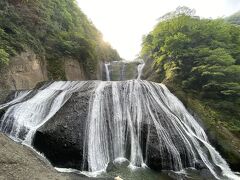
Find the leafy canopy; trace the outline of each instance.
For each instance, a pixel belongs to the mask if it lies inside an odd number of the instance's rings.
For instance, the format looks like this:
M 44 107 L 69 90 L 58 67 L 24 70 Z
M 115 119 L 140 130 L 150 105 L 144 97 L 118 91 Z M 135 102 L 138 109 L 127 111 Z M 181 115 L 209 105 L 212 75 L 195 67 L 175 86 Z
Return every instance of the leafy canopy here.
M 207 98 L 215 101 L 225 101 L 233 104 L 236 107 L 230 109 L 230 105 L 228 110 L 240 115 L 240 31 L 240 27 L 231 24 L 222 19 L 211 20 L 209 19 L 201 19 L 198 17 L 191 15 L 191 10 L 184 8 L 185 11 L 169 13 L 168 14 L 173 14 L 173 16 L 164 19 L 159 22 L 152 32 L 143 38 L 141 56 L 147 60 L 153 61 L 153 66 L 156 71 L 160 80 L 164 80 L 172 81 L 173 83 L 189 92 L 194 92 L 203 98 Z M 226 109 L 229 107 L 223 107 Z

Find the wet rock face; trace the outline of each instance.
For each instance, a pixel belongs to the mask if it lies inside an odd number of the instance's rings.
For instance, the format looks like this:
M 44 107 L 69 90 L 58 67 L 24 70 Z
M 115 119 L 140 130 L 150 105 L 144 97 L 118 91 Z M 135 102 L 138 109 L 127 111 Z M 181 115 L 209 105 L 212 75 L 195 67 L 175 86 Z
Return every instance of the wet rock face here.
M 159 151 L 159 141 L 157 137 L 156 130 L 154 133 L 153 128 L 150 132 L 149 137 L 147 151 L 147 163 L 150 168 L 154 170 L 162 170 L 164 166 L 162 163 L 162 158 Z
M 149 122 L 145 121 L 142 127 L 142 137 L 141 141 L 143 142 L 142 147 L 144 159 L 146 159 L 146 163 L 148 166 L 150 168 L 157 171 L 162 170 L 172 170 L 175 168 L 170 164 L 171 160 L 173 160 L 173 155 L 165 145 L 166 142 L 163 141 L 163 139 L 159 138 L 159 133 L 158 135 L 157 130 L 154 124 Z M 194 167 L 194 165 L 196 169 L 202 169 L 206 168 L 205 164 L 199 162 L 197 165 L 192 163 L 192 159 L 188 159 L 187 154 L 187 150 L 185 146 L 183 145 L 183 141 L 178 138 L 179 134 L 175 134 L 172 131 L 171 135 L 172 135 L 171 139 L 175 144 L 176 148 L 177 148 L 180 155 L 181 160 L 183 168 L 190 167 Z M 167 117 L 166 119 L 162 119 L 161 121 L 164 125 L 164 121 L 168 121 Z M 163 112 L 159 111 L 159 113 L 164 114 Z
M 35 137 L 33 141 L 33 145 L 36 149 L 44 154 L 51 162 L 54 166 L 61 167 L 65 167 L 78 169 L 82 169 L 84 161 L 83 155 L 84 151 L 84 142 L 85 138 L 86 122 L 88 111 L 89 99 L 92 91 L 92 87 L 88 89 L 84 89 L 80 92 L 74 93 L 72 96 L 60 110 L 56 115 L 39 129 L 36 131 Z

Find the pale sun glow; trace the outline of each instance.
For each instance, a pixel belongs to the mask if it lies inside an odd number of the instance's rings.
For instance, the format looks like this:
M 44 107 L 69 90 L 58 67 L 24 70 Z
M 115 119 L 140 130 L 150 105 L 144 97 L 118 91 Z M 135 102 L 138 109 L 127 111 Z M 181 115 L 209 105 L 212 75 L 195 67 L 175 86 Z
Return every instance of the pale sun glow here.
M 240 10 L 240 0 L 78 0 L 78 3 L 81 9 L 102 33 L 105 41 L 109 42 L 113 48 L 117 49 L 121 57 L 125 59 L 130 60 L 134 59 L 139 53 L 141 48 L 142 36 L 146 34 L 152 30 L 154 26 L 157 22 L 157 19 L 166 13 L 174 10 L 179 6 L 187 6 L 190 8 L 194 8 L 199 16 L 207 18 L 211 17 L 214 18 L 220 17 L 227 16 L 239 10 Z

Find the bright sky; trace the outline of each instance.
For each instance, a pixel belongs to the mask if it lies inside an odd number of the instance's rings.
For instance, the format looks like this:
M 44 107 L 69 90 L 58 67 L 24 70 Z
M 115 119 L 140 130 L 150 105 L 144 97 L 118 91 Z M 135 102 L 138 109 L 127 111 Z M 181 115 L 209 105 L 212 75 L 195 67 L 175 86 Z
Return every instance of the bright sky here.
M 133 60 L 140 51 L 141 47 L 142 37 L 145 34 L 149 33 L 157 22 L 157 19 L 166 13 L 174 10 L 179 6 L 186 6 L 195 9 L 197 15 L 208 18 L 209 17 L 215 18 L 218 17 L 227 16 L 239 10 L 240 10 L 240 0 L 77 0 L 79 5 L 82 10 L 95 25 L 102 33 L 105 41 L 109 42 L 113 48 L 117 49 L 121 57 L 127 60 Z

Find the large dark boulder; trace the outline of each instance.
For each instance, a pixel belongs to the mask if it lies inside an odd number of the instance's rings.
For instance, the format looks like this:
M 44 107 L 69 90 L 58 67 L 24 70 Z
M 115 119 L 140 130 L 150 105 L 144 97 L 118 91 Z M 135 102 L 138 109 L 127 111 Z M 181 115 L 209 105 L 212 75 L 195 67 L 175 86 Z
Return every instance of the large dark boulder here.
M 70 98 L 58 112 L 46 123 L 42 127 L 38 129 L 36 133 L 33 141 L 33 145 L 37 150 L 45 155 L 51 162 L 54 166 L 61 167 L 73 168 L 78 169 L 82 169 L 85 157 L 83 159 L 84 153 L 84 143 L 85 137 L 86 123 L 88 112 L 89 99 L 93 89 L 94 88 L 90 86 L 85 89 L 81 89 L 81 91 L 74 93 Z

